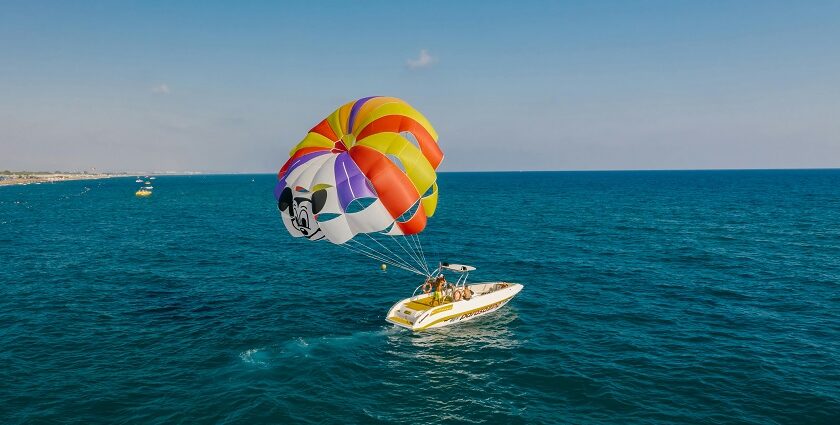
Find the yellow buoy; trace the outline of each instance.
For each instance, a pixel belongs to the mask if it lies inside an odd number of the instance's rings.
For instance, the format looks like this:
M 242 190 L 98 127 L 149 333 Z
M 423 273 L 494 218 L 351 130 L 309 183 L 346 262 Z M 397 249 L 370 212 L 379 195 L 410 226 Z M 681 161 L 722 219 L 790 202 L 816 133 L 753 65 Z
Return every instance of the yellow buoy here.
M 381 267 L 380 267 L 382 271 L 386 271 L 387 267 L 387 265 L 383 263 L 382 265 L 381 263 Z

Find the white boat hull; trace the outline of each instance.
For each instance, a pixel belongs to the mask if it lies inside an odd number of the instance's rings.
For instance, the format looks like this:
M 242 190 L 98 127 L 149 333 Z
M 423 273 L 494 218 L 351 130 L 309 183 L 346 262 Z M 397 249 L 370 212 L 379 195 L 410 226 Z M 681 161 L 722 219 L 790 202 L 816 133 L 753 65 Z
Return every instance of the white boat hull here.
M 515 283 L 501 282 L 485 282 L 468 285 L 474 295 L 468 300 L 451 301 L 438 305 L 430 306 L 431 294 L 422 294 L 399 301 L 389 310 L 386 320 L 396 325 L 415 331 L 419 331 L 436 328 L 474 319 L 497 310 L 506 304 L 523 289 L 523 285 Z

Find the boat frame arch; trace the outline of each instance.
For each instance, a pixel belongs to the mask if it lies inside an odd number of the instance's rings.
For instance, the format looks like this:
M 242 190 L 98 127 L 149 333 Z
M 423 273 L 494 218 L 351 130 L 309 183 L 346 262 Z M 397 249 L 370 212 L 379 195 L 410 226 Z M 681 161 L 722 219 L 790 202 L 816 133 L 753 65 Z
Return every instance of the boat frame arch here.
M 476 267 L 459 264 L 453 264 L 442 262 L 428 278 L 416 288 L 412 294 L 412 297 L 416 296 L 421 291 L 423 286 L 432 279 L 437 277 L 443 275 L 444 270 L 459 274 L 458 277 L 454 283 L 447 282 L 448 284 L 444 291 L 444 297 L 451 300 L 454 293 L 458 288 L 466 288 L 468 277 L 470 272 L 476 270 Z

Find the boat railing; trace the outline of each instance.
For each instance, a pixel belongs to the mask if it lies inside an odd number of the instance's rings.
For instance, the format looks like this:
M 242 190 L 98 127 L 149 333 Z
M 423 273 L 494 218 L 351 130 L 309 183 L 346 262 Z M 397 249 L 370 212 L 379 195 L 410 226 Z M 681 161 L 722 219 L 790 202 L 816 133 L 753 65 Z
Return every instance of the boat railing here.
M 447 282 L 445 289 L 443 291 L 443 295 L 444 299 L 448 298 L 451 302 L 453 294 L 457 289 L 465 287 L 465 282 L 461 283 L 457 282 L 455 284 Z M 412 294 L 413 295 L 409 298 L 413 298 L 418 295 L 418 292 L 421 292 L 422 288 L 425 284 L 425 283 L 418 286 Z M 435 292 L 432 289 L 429 293 Z

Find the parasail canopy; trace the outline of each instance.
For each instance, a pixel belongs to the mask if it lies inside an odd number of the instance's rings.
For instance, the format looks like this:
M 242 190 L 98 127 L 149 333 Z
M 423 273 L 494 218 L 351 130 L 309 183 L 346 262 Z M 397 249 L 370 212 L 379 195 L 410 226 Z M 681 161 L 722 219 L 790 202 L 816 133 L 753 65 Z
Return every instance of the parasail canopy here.
M 280 170 L 274 193 L 283 223 L 291 236 L 317 240 L 325 239 L 335 244 L 346 244 L 358 235 L 410 236 L 422 232 L 437 206 L 438 194 L 436 170 L 444 156 L 439 146 L 437 133 L 425 117 L 403 100 L 394 97 L 374 96 L 360 99 L 343 105 L 314 127 L 290 152 L 290 157 Z

